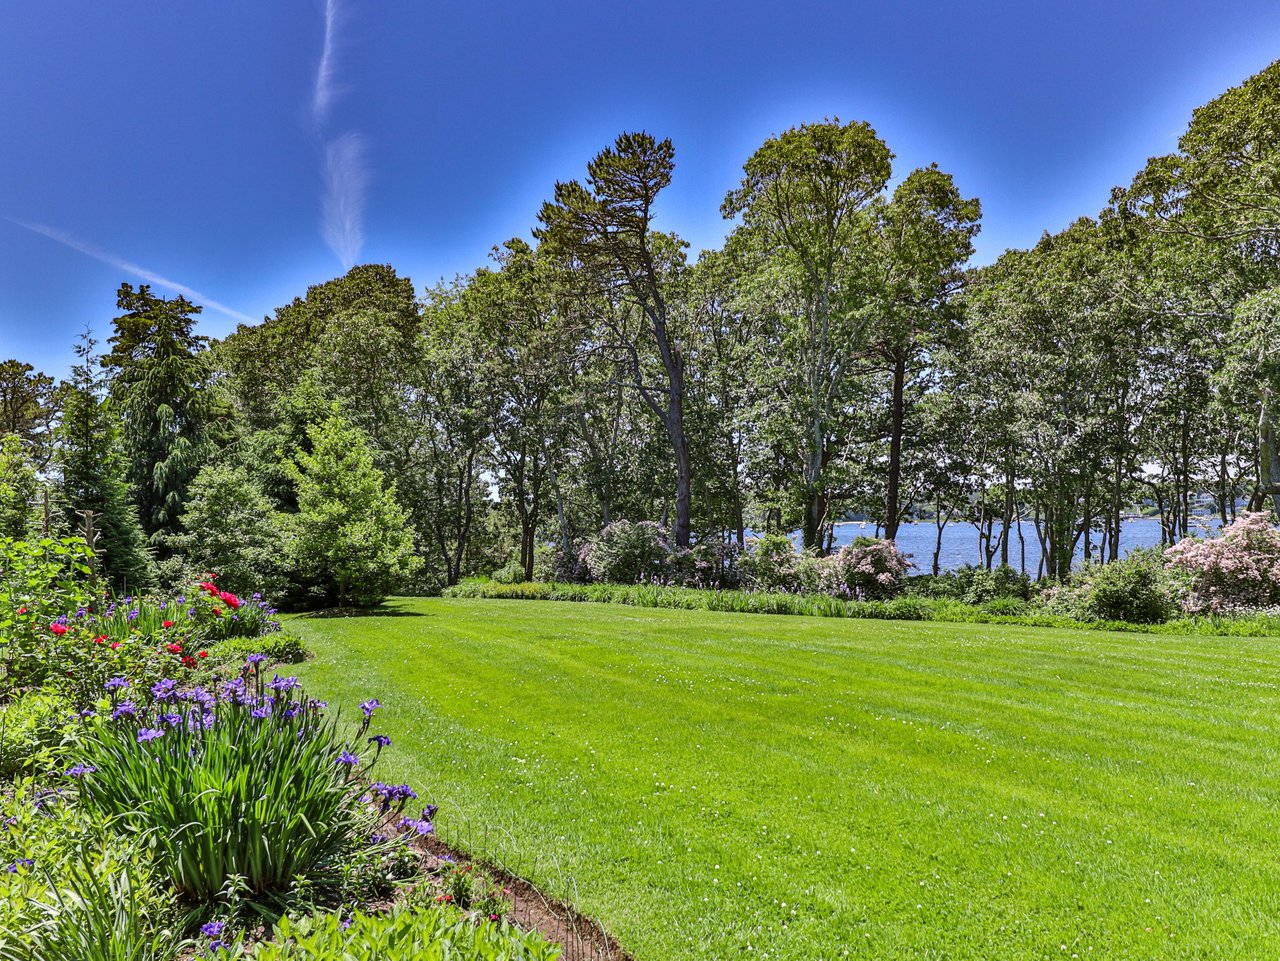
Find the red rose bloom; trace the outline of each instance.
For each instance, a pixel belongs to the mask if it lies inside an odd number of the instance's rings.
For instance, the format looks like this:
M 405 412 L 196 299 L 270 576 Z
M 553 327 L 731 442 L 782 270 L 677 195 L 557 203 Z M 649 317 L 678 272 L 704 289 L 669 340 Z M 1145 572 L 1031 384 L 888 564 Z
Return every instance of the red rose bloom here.
M 118 650 L 120 646 L 121 646 L 119 642 L 114 642 L 109 645 L 111 650 Z
M 214 617 L 220 616 L 222 612 L 220 608 L 213 608 L 212 613 Z
M 55 623 L 50 625 L 50 629 L 52 633 L 58 636 L 64 635 L 68 630 L 65 625 Z
M 182 648 L 181 644 L 175 643 L 170 644 L 165 647 L 169 652 L 175 654 L 179 654 L 182 652 Z
M 194 667 L 196 664 L 196 660 L 189 655 L 184 655 L 181 660 L 182 664 L 187 667 Z
M 202 659 L 208 657 L 208 652 L 204 650 L 199 651 L 197 656 Z
M 161 626 L 165 629 L 169 629 L 174 626 L 174 622 L 170 620 L 164 620 Z
M 240 601 L 234 594 L 227 592 L 221 592 L 218 597 L 231 608 L 236 610 L 240 605 Z
M 93 643 L 99 645 L 104 642 L 104 638 L 100 636 L 93 639 Z

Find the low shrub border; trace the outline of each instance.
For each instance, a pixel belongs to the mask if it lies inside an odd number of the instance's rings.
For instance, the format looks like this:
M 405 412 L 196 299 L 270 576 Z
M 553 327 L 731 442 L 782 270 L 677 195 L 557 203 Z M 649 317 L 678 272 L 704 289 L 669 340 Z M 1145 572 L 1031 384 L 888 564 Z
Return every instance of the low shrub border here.
M 1190 617 L 1153 625 L 1107 620 L 1084 621 L 1051 613 L 997 613 L 1005 606 L 1000 599 L 983 605 L 910 596 L 887 601 L 848 601 L 823 595 L 723 591 L 651 585 L 593 584 L 589 585 L 536 582 L 509 584 L 476 581 L 463 583 L 443 590 L 444 597 L 610 603 L 640 607 L 744 613 L 1016 625 L 1162 634 L 1214 636 L 1280 636 L 1280 617 L 1259 614 L 1251 617 Z

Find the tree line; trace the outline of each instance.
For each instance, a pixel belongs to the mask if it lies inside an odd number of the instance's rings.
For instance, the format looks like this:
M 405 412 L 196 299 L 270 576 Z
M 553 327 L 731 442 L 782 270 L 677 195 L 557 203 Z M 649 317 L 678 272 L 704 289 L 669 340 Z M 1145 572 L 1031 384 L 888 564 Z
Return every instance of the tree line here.
M 721 210 L 732 226 L 722 248 L 693 256 L 680 236 L 655 229 L 654 211 L 676 171 L 674 145 L 644 132 L 625 133 L 588 163 L 584 179 L 556 184 L 531 236 L 500 243 L 487 266 L 419 293 L 389 265 L 361 265 L 216 342 L 194 332 L 199 306 L 125 284 L 105 351 L 86 338 L 71 376 L 60 384 L 14 360 L 0 366 L 0 534 L 50 522 L 74 527 L 90 510 L 115 577 L 135 584 L 185 565 L 242 565 L 310 599 L 345 598 L 391 554 L 400 573 L 444 584 L 514 559 L 530 577 L 540 557 L 564 573 L 587 540 L 616 519 L 660 521 L 677 549 L 710 540 L 744 545 L 749 532 L 798 532 L 803 548 L 829 551 L 840 518 L 868 517 L 889 540 L 907 520 L 947 524 L 971 524 L 979 531 L 984 565 L 1021 564 L 1029 539 L 1040 545 L 1038 576 L 1065 579 L 1078 553 L 1102 563 L 1119 557 L 1122 520 L 1138 504 L 1157 514 L 1168 545 L 1191 533 L 1196 494 L 1208 492 L 1225 523 L 1240 504 L 1280 506 L 1280 248 L 1280 61 L 1196 111 L 1174 154 L 1154 158 L 1098 213 L 982 267 L 969 266 L 982 211 L 937 164 L 895 175 L 893 152 L 867 123 L 832 120 L 801 125 L 770 138 L 747 159 Z

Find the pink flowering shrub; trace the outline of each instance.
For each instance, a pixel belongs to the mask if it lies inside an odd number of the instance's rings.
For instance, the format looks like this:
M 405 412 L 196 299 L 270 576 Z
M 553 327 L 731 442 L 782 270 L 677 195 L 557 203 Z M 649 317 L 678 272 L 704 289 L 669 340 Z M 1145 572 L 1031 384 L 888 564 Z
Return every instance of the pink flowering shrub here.
M 892 597 L 901 589 L 906 571 L 913 566 L 910 556 L 900 551 L 893 541 L 860 537 L 834 554 L 819 560 L 819 584 L 822 592 L 850 600 L 868 600 Z
M 1190 579 L 1190 588 L 1184 605 L 1189 612 L 1223 613 L 1242 608 L 1256 609 L 1280 603 L 1280 531 L 1273 526 L 1270 513 L 1265 512 L 1243 512 L 1215 538 L 1203 540 L 1186 539 L 1165 551 L 1164 556 L 1169 567 L 1184 572 Z

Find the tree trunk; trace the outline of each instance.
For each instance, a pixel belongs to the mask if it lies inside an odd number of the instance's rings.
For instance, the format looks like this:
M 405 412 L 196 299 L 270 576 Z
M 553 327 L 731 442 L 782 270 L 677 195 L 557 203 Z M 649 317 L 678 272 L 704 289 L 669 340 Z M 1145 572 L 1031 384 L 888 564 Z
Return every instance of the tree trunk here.
M 890 446 L 886 498 L 884 538 L 890 541 L 896 540 L 900 511 L 901 458 L 905 415 L 905 401 L 904 397 L 906 364 L 905 355 L 899 350 L 894 357 L 891 405 Z

